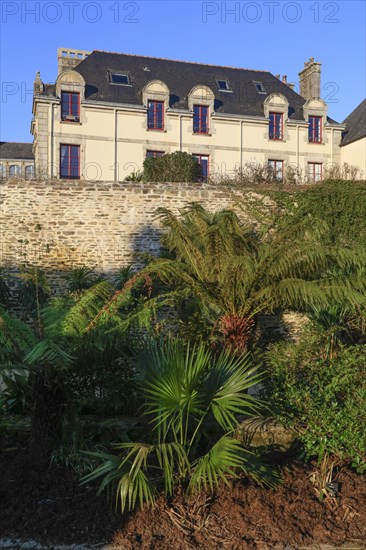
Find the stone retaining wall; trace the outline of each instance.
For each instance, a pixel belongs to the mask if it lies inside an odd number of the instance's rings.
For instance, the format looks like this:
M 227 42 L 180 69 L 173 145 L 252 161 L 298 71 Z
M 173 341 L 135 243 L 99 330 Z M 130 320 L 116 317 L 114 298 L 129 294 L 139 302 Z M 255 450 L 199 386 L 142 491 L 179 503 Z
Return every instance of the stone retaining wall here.
M 156 217 L 157 207 L 166 207 L 176 212 L 190 202 L 199 202 L 212 210 L 235 207 L 241 194 L 205 184 L 134 183 L 130 182 L 117 184 L 105 182 L 96 183 L 73 181 L 36 182 L 32 181 L 11 180 L 0 185 L 0 265 L 16 268 L 25 263 L 43 268 L 54 283 L 62 272 L 85 265 L 107 275 L 132 262 L 134 252 L 148 252 L 155 253 L 159 250 L 160 225 Z

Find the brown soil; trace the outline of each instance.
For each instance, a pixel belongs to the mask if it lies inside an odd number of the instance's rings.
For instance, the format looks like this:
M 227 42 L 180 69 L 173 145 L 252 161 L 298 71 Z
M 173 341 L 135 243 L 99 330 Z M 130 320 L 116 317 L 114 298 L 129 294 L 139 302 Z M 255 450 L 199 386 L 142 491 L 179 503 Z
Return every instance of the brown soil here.
M 239 481 L 230 489 L 225 487 L 212 498 L 202 496 L 186 501 L 179 496 L 167 503 L 162 497 L 154 509 L 145 509 L 126 516 L 114 512 L 104 496 L 95 497 L 95 486 L 79 486 L 76 474 L 58 467 L 41 474 L 29 466 L 27 442 L 24 436 L 3 438 L 0 459 L 1 482 L 0 491 L 0 538 L 36 539 L 46 545 L 84 543 L 88 544 L 109 543 L 124 549 L 172 549 L 179 550 L 194 548 L 211 550 L 215 548 L 253 550 L 280 549 L 289 546 L 293 549 L 308 545 L 358 543 L 360 548 L 366 548 L 366 478 L 345 469 L 338 473 L 339 492 L 336 497 L 319 503 L 309 478 L 310 469 L 295 465 L 283 469 L 283 483 L 274 489 L 268 490 L 261 489 L 248 480 Z

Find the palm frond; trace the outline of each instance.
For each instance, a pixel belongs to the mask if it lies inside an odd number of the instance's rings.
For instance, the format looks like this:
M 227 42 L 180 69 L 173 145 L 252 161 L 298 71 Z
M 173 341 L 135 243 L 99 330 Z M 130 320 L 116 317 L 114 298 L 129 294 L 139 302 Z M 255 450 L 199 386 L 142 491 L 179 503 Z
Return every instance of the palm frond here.
M 36 344 L 33 349 L 29 352 L 25 358 L 25 364 L 32 365 L 48 364 L 60 369 L 68 368 L 73 362 L 73 357 L 65 351 L 65 346 L 63 341 L 61 340 L 57 343 L 52 340 L 46 339 Z
M 244 462 L 242 457 L 244 449 L 239 441 L 225 435 L 218 440 L 208 453 L 196 460 L 192 465 L 192 470 L 189 485 L 189 492 L 192 492 L 210 489 L 212 491 L 219 486 L 220 479 L 227 485 L 229 485 L 229 478 L 237 477 L 237 469 L 243 466 Z

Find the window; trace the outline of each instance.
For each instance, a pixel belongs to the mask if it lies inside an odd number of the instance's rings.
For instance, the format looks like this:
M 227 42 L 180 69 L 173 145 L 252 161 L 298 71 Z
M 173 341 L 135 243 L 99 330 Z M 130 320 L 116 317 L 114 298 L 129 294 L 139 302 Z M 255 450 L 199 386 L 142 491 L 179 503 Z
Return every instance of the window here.
M 72 92 L 61 92 L 61 120 L 69 122 L 80 122 L 80 94 Z
M 164 102 L 158 101 L 148 101 L 148 129 L 164 130 Z
M 312 183 L 314 183 L 318 182 L 322 180 L 322 164 L 320 163 L 308 163 L 308 181 Z
M 268 160 L 268 164 L 269 172 L 270 175 L 273 180 L 282 181 L 283 179 L 283 161 L 281 160 Z
M 316 143 L 321 143 L 322 141 L 322 117 L 316 116 L 309 116 L 309 142 Z
M 231 91 L 231 89 L 228 80 L 224 79 L 216 79 L 217 84 L 219 91 Z
M 281 113 L 270 112 L 269 115 L 269 139 L 278 140 L 282 140 L 283 138 L 283 114 Z
M 21 167 L 18 165 L 10 165 L 9 170 L 9 176 L 10 178 L 14 178 L 21 177 Z
M 201 176 L 199 180 L 201 182 L 207 182 L 209 173 L 209 157 L 205 155 L 195 154 L 194 153 L 193 158 L 196 159 L 201 168 Z
M 128 74 L 124 73 L 114 73 L 110 72 L 110 82 L 115 84 L 126 85 L 130 85 L 130 78 Z
M 33 165 L 29 165 L 25 167 L 25 179 L 34 179 L 34 167 Z
M 60 177 L 68 179 L 79 179 L 80 175 L 80 147 L 77 145 L 71 145 L 62 144 L 60 147 Z
M 157 151 L 149 150 L 146 153 L 146 158 L 155 158 L 163 156 L 165 153 L 161 151 Z
M 6 174 L 6 169 L 4 165 L 2 164 L 0 164 L 0 178 L 5 178 Z
M 262 83 L 260 82 L 258 82 L 254 81 L 254 86 L 255 84 L 256 90 L 260 93 L 265 94 L 266 92 L 264 87 Z
M 208 125 L 208 107 L 200 105 L 194 105 L 193 112 L 194 110 L 193 119 L 193 133 L 200 133 L 207 134 L 209 130 Z

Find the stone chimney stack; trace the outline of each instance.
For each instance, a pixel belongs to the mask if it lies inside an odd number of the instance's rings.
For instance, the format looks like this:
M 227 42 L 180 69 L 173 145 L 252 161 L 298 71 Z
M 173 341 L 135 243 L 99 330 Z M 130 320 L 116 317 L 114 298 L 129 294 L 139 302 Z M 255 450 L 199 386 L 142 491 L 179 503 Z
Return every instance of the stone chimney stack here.
M 40 73 L 38 70 L 36 73 L 36 77 L 34 81 L 34 95 L 38 95 L 42 94 L 44 89 L 43 87 L 43 83 L 40 77 Z
M 320 98 L 321 76 L 321 63 L 315 62 L 312 56 L 308 61 L 304 63 L 304 68 L 299 74 L 300 94 L 303 98 L 307 100 L 315 98 Z
M 66 70 L 74 69 L 78 64 L 82 61 L 91 53 L 90 51 L 78 50 L 67 48 L 58 48 L 58 74 Z

